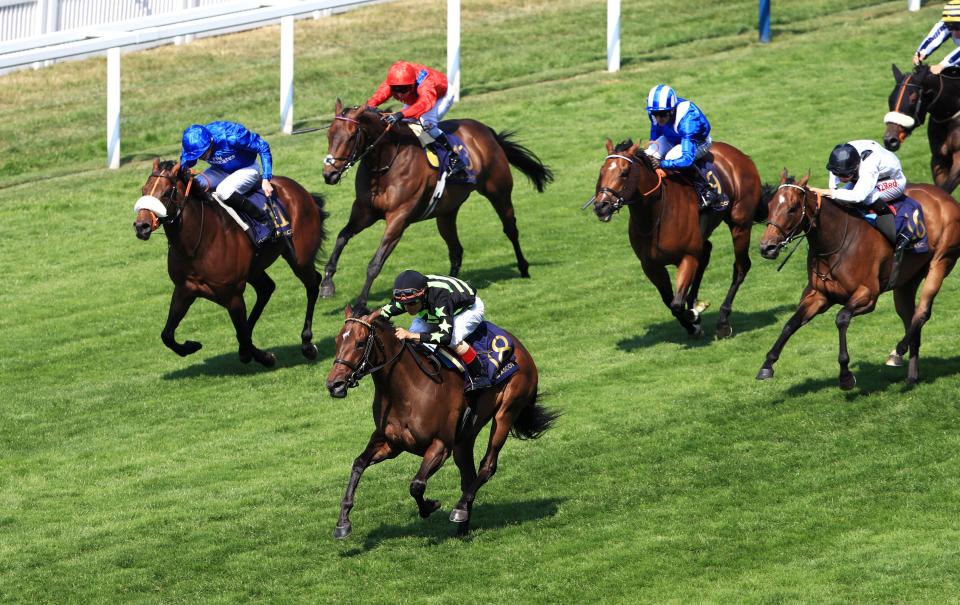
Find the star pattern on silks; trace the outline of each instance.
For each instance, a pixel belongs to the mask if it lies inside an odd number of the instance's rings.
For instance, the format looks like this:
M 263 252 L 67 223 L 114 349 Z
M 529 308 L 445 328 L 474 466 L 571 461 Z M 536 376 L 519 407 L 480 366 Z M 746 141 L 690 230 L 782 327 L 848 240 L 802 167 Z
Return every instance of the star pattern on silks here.
M 444 332 L 448 332 L 451 326 L 451 324 L 447 323 L 445 319 L 439 324 L 439 328 Z
M 435 310 L 435 315 L 439 318 L 443 317 L 445 316 L 445 312 L 443 308 L 444 307 L 436 307 Z
M 438 332 L 434 332 L 431 336 L 431 340 L 439 343 L 441 339 L 441 334 Z

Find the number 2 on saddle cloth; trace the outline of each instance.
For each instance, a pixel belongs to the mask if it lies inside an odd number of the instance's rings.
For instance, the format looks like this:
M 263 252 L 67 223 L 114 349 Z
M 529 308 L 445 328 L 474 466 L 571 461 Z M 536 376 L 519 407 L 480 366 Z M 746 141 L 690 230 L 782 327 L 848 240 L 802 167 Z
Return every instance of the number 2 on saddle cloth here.
M 272 199 L 268 199 L 262 188 L 258 187 L 244 195 L 253 204 L 265 212 L 270 218 L 268 223 L 264 224 L 252 218 L 245 213 L 234 210 L 250 228 L 246 232 L 256 247 L 276 238 L 288 238 L 292 236 L 292 228 L 286 208 L 275 195 Z M 202 173 L 194 176 L 196 184 L 206 191 L 214 191 L 226 175 Z

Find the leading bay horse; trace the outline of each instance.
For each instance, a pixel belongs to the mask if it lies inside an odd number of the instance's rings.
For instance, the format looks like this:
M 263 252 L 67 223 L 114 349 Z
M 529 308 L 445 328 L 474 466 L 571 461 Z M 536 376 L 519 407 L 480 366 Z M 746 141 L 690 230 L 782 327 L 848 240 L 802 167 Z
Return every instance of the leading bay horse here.
M 174 287 L 166 323 L 160 336 L 165 345 L 182 357 L 199 351 L 201 343 L 194 341 L 176 342 L 175 331 L 192 304 L 200 296 L 227 308 L 234 326 L 239 346 L 239 359 L 246 364 L 252 359 L 267 367 L 275 365 L 275 356 L 253 345 L 251 334 L 275 288 L 274 282 L 265 271 L 279 256 L 283 257 L 306 288 L 307 306 L 301 337 L 301 352 L 308 359 L 316 359 L 317 349 L 313 343 L 312 324 L 320 277 L 314 266 L 315 258 L 324 238 L 324 198 L 310 193 L 292 179 L 278 176 L 272 180 L 277 195 L 287 209 L 292 227 L 292 245 L 295 257 L 283 242 L 275 241 L 255 249 L 250 239 L 222 207 L 191 186 L 190 170 L 181 170 L 179 163 L 155 159 L 152 172 L 143 186 L 134 227 L 138 239 L 148 240 L 152 232 L 162 225 L 168 242 L 167 268 Z M 243 293 L 248 281 L 256 290 L 256 301 L 248 318 Z
M 901 144 L 914 129 L 923 123 L 928 113 L 930 119 L 927 129 L 929 146 L 931 151 L 931 170 L 935 184 L 951 194 L 960 182 L 960 70 L 950 69 L 934 75 L 928 66 L 919 64 L 911 74 L 903 74 L 894 64 L 892 68 L 896 84 L 889 98 L 889 110 L 884 119 L 886 128 L 883 139 L 885 147 L 892 151 L 897 151 Z
M 856 379 L 849 369 L 846 332 L 853 317 L 871 312 L 889 279 L 893 262 L 893 249 L 886 237 L 860 217 L 829 198 L 816 195 L 807 188 L 809 174 L 796 183 L 784 169 L 779 187 L 770 201 L 768 224 L 758 245 L 763 258 L 774 259 L 791 240 L 806 236 L 808 243 L 808 280 L 797 309 L 770 350 L 757 376 L 758 381 L 773 378 L 773 366 L 790 336 L 814 317 L 835 305 L 843 305 L 836 318 L 839 335 L 840 388 L 846 390 L 855 387 Z M 910 385 L 919 380 L 919 352 L 922 328 L 931 317 L 933 301 L 960 254 L 960 206 L 943 190 L 932 185 L 910 184 L 904 192 L 922 205 L 930 251 L 924 254 L 907 253 L 903 258 L 897 280 L 893 287 L 895 308 L 903 323 L 905 333 L 887 359 L 887 365 L 900 366 L 908 349 L 910 354 L 906 381 Z M 917 305 L 916 295 L 920 282 L 924 282 Z
M 349 514 L 354 504 L 354 495 L 362 473 L 369 466 L 407 452 L 421 456 L 423 461 L 409 488 L 423 519 L 440 508 L 439 501 L 423 498 L 427 481 L 451 454 L 460 472 L 461 496 L 450 515 L 450 520 L 458 524 L 458 535 L 468 534 L 472 507 L 477 491 L 496 473 L 499 454 L 510 432 L 520 439 L 534 439 L 550 428 L 558 416 L 538 403 L 538 371 L 533 359 L 523 345 L 513 336 L 519 370 L 505 382 L 470 396 L 474 422 L 460 426 L 467 404 L 462 373 L 438 367 L 432 359 L 424 358 L 409 342 L 397 340 L 393 326 L 386 318 L 347 306 L 345 310 L 346 319 L 336 339 L 336 357 L 326 382 L 330 395 L 340 399 L 366 375 L 371 375 L 374 383 L 373 418 L 376 426 L 365 449 L 354 461 L 334 534 L 337 539 L 347 538 L 352 530 Z M 486 422 L 492 423 L 487 449 L 477 473 L 474 462 L 474 443 Z
M 357 107 L 345 109 L 337 98 L 334 119 L 328 131 L 328 152 L 322 173 L 327 184 L 336 184 L 350 167 L 359 162 L 355 183 L 356 195 L 348 222 L 338 235 L 326 267 L 320 294 L 327 298 L 335 294 L 333 278 L 342 249 L 352 237 L 382 218 L 387 223 L 377 251 L 369 263 L 365 282 L 356 303 L 363 306 L 367 301 L 372 284 L 407 227 L 413 222 L 436 218 L 438 229 L 448 248 L 451 276 L 459 275 L 464 251 L 457 235 L 456 218 L 460 207 L 474 189 L 491 202 L 514 249 L 520 276 L 529 278 L 528 263 L 521 250 L 512 201 L 513 178 L 509 166 L 514 165 L 529 178 L 540 193 L 553 178 L 552 172 L 528 149 L 512 141 L 510 132 L 497 132 L 475 120 L 442 121 L 441 127 L 456 134 L 468 149 L 472 168 L 477 174 L 476 185 L 448 183 L 440 201 L 431 201 L 439 174 L 428 162 L 420 143 L 405 124 L 387 128 L 377 111 Z
M 585 206 L 592 202 L 595 214 L 603 222 L 608 222 L 621 207 L 626 206 L 630 211 L 629 239 L 646 275 L 656 287 L 664 303 L 690 335 L 700 337 L 703 332 L 697 297 L 703 274 L 709 262 L 712 248 L 708 235 L 722 222 L 726 222 L 731 232 L 735 255 L 732 282 L 720 310 L 716 331 L 717 338 L 728 338 L 733 332 L 729 319 L 734 299 L 751 266 L 749 255 L 751 228 L 756 216 L 764 210 L 760 204 L 762 189 L 759 173 L 750 158 L 732 146 L 716 141 L 710 149 L 724 190 L 731 200 L 726 212 L 708 214 L 702 229 L 700 224 L 699 197 L 692 185 L 676 176 L 663 177 L 638 143 L 627 140 L 614 147 L 612 140 L 606 139 L 607 154 L 600 172 L 594 196 Z M 677 266 L 675 291 L 671 286 L 667 265 Z

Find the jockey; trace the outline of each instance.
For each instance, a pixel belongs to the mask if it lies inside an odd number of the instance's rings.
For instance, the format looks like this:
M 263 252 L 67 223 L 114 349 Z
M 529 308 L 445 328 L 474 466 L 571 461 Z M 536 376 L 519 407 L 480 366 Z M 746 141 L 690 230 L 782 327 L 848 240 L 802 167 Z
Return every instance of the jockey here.
M 274 192 L 270 180 L 272 176 L 272 158 L 270 148 L 266 141 L 240 124 L 227 121 L 215 121 L 204 126 L 195 124 L 185 129 L 182 138 L 181 169 L 187 169 L 195 165 L 198 159 L 204 160 L 210 165 L 195 181 L 207 191 L 215 183 L 215 190 L 212 195 L 221 202 L 238 211 L 242 211 L 259 222 L 266 222 L 269 216 L 244 196 L 259 184 L 269 198 Z M 258 154 L 262 167 L 262 174 L 256 163 Z
M 910 242 L 906 235 L 896 236 L 895 216 L 891 212 L 888 205 L 903 198 L 906 182 L 899 158 L 880 144 L 871 140 L 856 140 L 835 146 L 831 153 L 826 167 L 829 173 L 829 188 L 808 187 L 813 192 L 831 197 L 841 203 L 858 207 L 862 210 L 876 213 L 876 226 L 899 251 Z
M 711 127 L 703 112 L 691 101 L 678 97 L 670 86 L 660 84 L 650 90 L 647 100 L 647 111 L 651 123 L 650 144 L 645 151 L 663 169 L 682 170 L 691 178 L 706 207 L 719 202 L 719 196 L 712 186 L 707 182 L 696 162 L 708 154 L 712 141 L 709 135 Z
M 402 340 L 410 340 L 426 344 L 445 345 L 453 349 L 466 365 L 469 375 L 469 383 L 464 390 L 469 392 L 491 387 L 491 382 L 476 351 L 464 340 L 483 322 L 484 306 L 475 289 L 465 282 L 456 278 L 437 275 L 424 275 L 414 270 L 405 270 L 399 274 L 394 283 L 393 301 L 381 308 L 380 315 L 387 318 L 405 312 L 416 316 L 408 330 L 396 328 L 396 336 Z
M 918 65 L 935 51 L 950 36 L 956 45 L 960 47 L 960 0 L 951 0 L 944 5 L 941 20 L 936 23 L 917 50 L 913 58 L 914 65 Z M 948 54 L 940 63 L 930 67 L 931 73 L 938 74 L 945 68 L 960 65 L 960 48 Z
M 374 93 L 366 102 L 367 107 L 376 108 L 391 97 L 403 103 L 403 110 L 388 115 L 383 119 L 391 125 L 401 120 L 407 120 L 411 129 L 424 147 L 436 142 L 449 154 L 449 171 L 451 175 L 464 170 L 458 154 L 452 148 L 444 132 L 437 126 L 438 122 L 453 104 L 453 95 L 447 95 L 448 82 L 445 74 L 420 64 L 398 61 L 389 68 L 387 77 Z

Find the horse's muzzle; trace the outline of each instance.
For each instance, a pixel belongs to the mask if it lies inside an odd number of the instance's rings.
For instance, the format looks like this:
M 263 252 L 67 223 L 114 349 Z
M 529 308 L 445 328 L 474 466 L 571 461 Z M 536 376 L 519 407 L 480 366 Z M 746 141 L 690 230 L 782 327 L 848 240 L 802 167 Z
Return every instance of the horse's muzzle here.
M 144 221 L 138 221 L 133 224 L 137 238 L 145 241 L 149 239 L 152 232 L 152 226 L 150 222 Z
M 327 167 L 323 172 L 323 177 L 326 184 L 331 185 L 336 185 L 340 181 L 342 174 L 339 170 Z
M 613 204 L 605 200 L 601 201 L 594 202 L 594 212 L 595 214 L 601 222 L 608 222 L 610 221 L 615 210 Z
M 345 380 L 339 380 L 328 381 L 326 386 L 331 397 L 338 398 L 345 398 L 347 395 L 347 384 Z
M 759 244 L 759 250 L 762 257 L 769 260 L 772 260 L 777 258 L 781 249 L 781 245 L 777 243 L 772 243 L 768 241 L 761 240 Z

